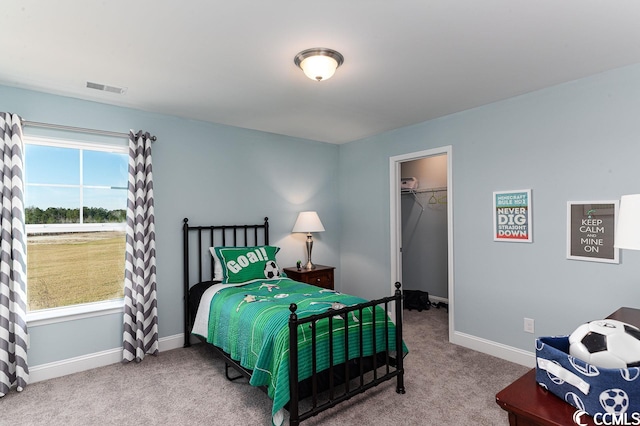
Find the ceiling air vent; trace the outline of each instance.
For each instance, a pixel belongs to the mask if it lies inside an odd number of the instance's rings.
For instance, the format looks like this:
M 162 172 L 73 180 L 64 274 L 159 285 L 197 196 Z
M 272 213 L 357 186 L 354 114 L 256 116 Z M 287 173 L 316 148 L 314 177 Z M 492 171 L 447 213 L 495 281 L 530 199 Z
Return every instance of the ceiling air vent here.
M 123 88 L 112 86 L 91 82 L 87 82 L 86 85 L 87 88 L 114 93 L 117 94 L 122 94 L 126 93 L 127 88 Z

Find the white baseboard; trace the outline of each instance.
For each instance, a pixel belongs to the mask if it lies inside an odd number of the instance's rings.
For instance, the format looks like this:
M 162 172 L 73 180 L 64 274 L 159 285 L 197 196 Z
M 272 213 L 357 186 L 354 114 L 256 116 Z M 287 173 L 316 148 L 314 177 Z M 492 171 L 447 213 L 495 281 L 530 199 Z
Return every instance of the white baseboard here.
M 122 362 L 122 347 L 111 349 L 81 356 L 30 367 L 29 383 L 33 383 L 108 365 Z M 535 366 L 535 357 L 534 353 L 459 332 L 453 332 L 452 343 L 532 368 Z M 162 352 L 182 347 L 184 340 L 183 333 L 159 339 L 159 351 Z M 191 341 L 195 343 L 199 340 Z
M 159 339 L 159 351 L 161 352 L 179 348 L 183 347 L 184 343 L 184 334 L 181 333 L 176 335 L 164 337 Z
M 535 353 L 523 350 L 467 334 L 455 331 L 453 334 L 451 342 L 452 343 L 490 355 L 531 368 L 535 367 Z
M 430 301 L 432 304 L 443 303 L 448 305 L 449 301 L 448 302 L 448 298 L 445 298 L 437 296 L 430 295 L 429 297 Z
M 120 362 L 122 361 L 122 347 L 102 351 L 72 358 L 29 367 L 29 383 L 33 383 L 92 369 Z M 183 333 L 158 339 L 160 352 L 183 347 L 184 337 Z
M 457 331 L 454 331 L 450 341 L 452 343 L 512 362 L 532 368 L 535 367 L 535 353 L 526 351 L 520 349 Z M 429 297 L 432 304 L 436 304 L 439 302 L 449 305 L 448 298 L 430 295 Z

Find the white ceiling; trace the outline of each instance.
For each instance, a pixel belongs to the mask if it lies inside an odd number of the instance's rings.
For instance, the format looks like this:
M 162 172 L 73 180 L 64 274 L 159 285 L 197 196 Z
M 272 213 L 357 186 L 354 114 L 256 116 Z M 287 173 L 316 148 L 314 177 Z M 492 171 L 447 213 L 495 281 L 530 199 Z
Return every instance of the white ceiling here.
M 178 116 L 333 143 L 343 143 L 630 64 L 640 63 L 640 0 L 268 0 L 179 0 L 55 0 L 3 0 L 0 10 L 0 38 L 4 44 L 0 56 L 0 83 Z M 343 53 L 345 60 L 332 79 L 320 83 L 308 79 L 293 63 L 294 54 L 309 47 L 328 47 Z M 85 88 L 87 81 L 128 88 L 124 96 Z

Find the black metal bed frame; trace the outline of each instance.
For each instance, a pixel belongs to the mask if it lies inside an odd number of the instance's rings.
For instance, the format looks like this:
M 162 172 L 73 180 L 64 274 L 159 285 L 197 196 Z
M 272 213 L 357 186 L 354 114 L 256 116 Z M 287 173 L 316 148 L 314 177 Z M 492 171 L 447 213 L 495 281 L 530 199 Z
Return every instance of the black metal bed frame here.
M 293 303 L 289 308 L 291 312 L 289 322 L 289 359 L 290 397 L 288 407 L 290 425 L 297 425 L 301 422 L 386 381 L 396 378 L 396 393 L 405 394 L 402 341 L 402 294 L 399 283 L 395 283 L 395 295 L 300 319 L 296 315 L 297 306 Z M 268 218 L 264 217 L 264 224 L 244 225 L 189 226 L 187 217 L 183 221 L 184 284 L 184 347 L 190 347 L 192 319 L 189 301 L 189 293 L 191 285 L 200 282 L 211 280 L 214 272 L 213 259 L 208 253 L 208 247 L 219 246 L 245 246 L 269 244 L 269 227 Z M 395 306 L 395 315 L 396 337 L 395 342 L 389 342 L 388 321 L 385 327 L 385 348 L 376 348 L 376 327 L 372 330 L 373 353 L 378 355 L 363 356 L 363 329 L 361 324 L 359 330 L 359 358 L 333 366 L 333 329 L 332 322 L 335 317 L 340 316 L 346 321 L 349 314 L 356 312 L 362 317 L 362 310 L 371 307 L 381 306 L 386 313 L 391 305 Z M 298 383 L 298 356 L 297 327 L 308 323 L 312 334 L 312 376 L 302 382 Z M 316 355 L 316 321 L 326 318 L 329 322 L 329 369 L 321 372 L 317 372 Z M 252 372 L 241 366 L 226 353 L 214 345 L 210 345 L 225 361 L 225 376 L 231 381 L 244 377 L 250 379 Z M 197 281 L 191 283 L 190 233 L 197 233 Z M 305 397 L 311 397 L 311 408 L 301 413 L 299 403 Z M 344 333 L 344 359 L 349 359 L 349 333 Z M 320 404 L 319 393 L 329 391 L 328 399 Z M 242 374 L 233 377 L 229 377 L 229 365 Z M 372 308 L 374 324 L 376 310 Z M 208 256 L 210 263 L 202 261 Z

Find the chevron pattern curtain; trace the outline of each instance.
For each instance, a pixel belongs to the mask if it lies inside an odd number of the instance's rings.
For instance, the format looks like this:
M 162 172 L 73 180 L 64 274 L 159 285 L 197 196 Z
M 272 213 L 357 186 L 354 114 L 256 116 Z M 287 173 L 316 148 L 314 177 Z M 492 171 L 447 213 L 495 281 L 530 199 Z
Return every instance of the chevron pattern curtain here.
M 27 384 L 29 375 L 27 361 L 27 345 L 28 337 L 26 319 L 26 236 L 24 218 L 23 193 L 23 161 L 24 149 L 20 117 L 14 114 L 0 113 L 0 155 L 1 159 L 0 182 L 1 221 L 0 254 L 0 397 L 4 396 L 14 385 L 21 392 Z
M 129 134 L 129 173 L 126 232 L 126 256 L 125 267 L 123 355 L 123 362 L 142 361 L 146 354 L 158 355 L 158 346 L 156 283 L 156 262 L 154 208 L 151 150 L 151 138 L 149 133 L 138 132 L 135 136 L 131 130 Z

